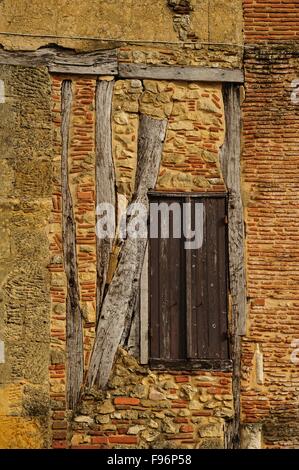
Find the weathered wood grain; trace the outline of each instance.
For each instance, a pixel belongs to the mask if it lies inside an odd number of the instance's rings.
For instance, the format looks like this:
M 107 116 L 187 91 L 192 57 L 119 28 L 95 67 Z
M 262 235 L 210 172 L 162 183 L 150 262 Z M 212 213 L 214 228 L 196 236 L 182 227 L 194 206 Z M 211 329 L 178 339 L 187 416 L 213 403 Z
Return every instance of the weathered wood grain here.
M 120 78 L 154 79 L 161 80 L 174 80 L 193 81 L 216 82 L 244 83 L 244 76 L 242 70 L 238 69 L 225 69 L 209 67 L 185 66 L 162 66 L 143 64 L 135 64 L 119 63 L 119 74 Z
M 222 172 L 229 195 L 228 206 L 229 232 L 230 285 L 233 304 L 234 316 L 237 320 L 236 328 L 239 335 L 246 335 L 246 283 L 245 266 L 244 243 L 245 238 L 244 227 L 243 207 L 241 195 L 241 143 L 240 138 L 241 132 L 240 101 L 238 87 L 231 85 L 225 85 L 224 90 L 225 118 L 226 122 L 226 135 L 224 144 L 221 153 L 221 162 Z
M 228 84 L 223 87 L 223 96 L 225 109 L 226 131 L 225 141 L 221 153 L 221 165 L 224 178 L 229 194 L 228 211 L 229 265 L 230 287 L 232 302 L 232 319 L 230 327 L 231 347 L 231 357 L 233 361 L 233 386 L 234 408 L 234 417 L 231 423 L 226 427 L 226 437 L 227 447 L 232 448 L 238 448 L 240 444 L 240 385 L 241 363 L 241 336 L 246 334 L 246 286 L 245 267 L 244 244 L 245 240 L 241 186 L 240 162 L 241 152 L 241 140 L 240 91 L 238 86 Z
M 80 305 L 80 294 L 78 280 L 77 258 L 76 251 L 76 228 L 73 210 L 72 196 L 69 188 L 68 167 L 70 120 L 72 101 L 72 81 L 64 81 L 62 85 L 62 122 L 61 127 L 62 149 L 61 164 L 62 186 L 62 229 L 64 260 L 64 267 L 67 280 L 67 300 L 66 323 L 67 374 L 67 401 L 69 409 L 73 409 L 75 406 L 79 397 L 83 379 L 83 342 L 82 313 Z
M 88 53 L 78 53 L 56 48 L 42 48 L 36 51 L 10 51 L 0 50 L 0 64 L 17 65 L 32 67 L 43 66 L 48 66 L 50 72 L 61 73 L 108 75 L 117 75 L 118 71 L 118 65 L 117 61 L 116 50 L 105 50 Z
M 135 305 L 133 309 L 133 313 L 130 315 L 130 311 L 126 319 L 124 328 L 120 343 L 120 346 L 127 350 L 128 352 L 138 360 L 140 352 L 140 333 L 139 329 L 140 325 L 140 291 L 136 296 L 135 301 Z
M 115 207 L 116 202 L 115 187 L 115 173 L 112 152 L 111 112 L 114 81 L 109 81 L 101 80 L 97 82 L 96 91 L 96 199 L 97 207 L 103 203 L 107 203 Z M 113 238 L 97 238 L 97 318 L 99 318 L 107 276 L 111 251 L 113 242 Z
M 87 378 L 87 386 L 90 387 L 96 383 L 103 389 L 107 384 L 116 352 L 123 334 L 125 323 L 133 312 L 136 296 L 138 292 L 141 272 L 146 247 L 147 239 L 128 237 L 125 241 L 121 252 L 118 266 L 104 299 L 96 332 L 96 337 L 91 357 Z M 158 120 L 142 115 L 140 119 L 138 146 L 138 167 L 136 179 L 136 188 L 133 200 L 137 203 L 142 204 L 148 208 L 148 190 L 153 189 L 158 175 L 163 143 L 166 131 L 166 121 Z

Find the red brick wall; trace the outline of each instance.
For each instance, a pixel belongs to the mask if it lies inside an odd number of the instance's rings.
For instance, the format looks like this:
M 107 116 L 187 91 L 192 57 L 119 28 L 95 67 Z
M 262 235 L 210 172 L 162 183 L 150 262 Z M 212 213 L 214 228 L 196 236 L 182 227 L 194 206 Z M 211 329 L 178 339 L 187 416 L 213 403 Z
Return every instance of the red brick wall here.
M 249 301 L 249 332 L 243 343 L 243 353 L 242 414 L 244 423 L 259 422 L 263 424 L 264 447 L 293 447 L 299 444 L 298 406 L 299 402 L 299 366 L 291 362 L 292 341 L 299 339 L 299 248 L 299 105 L 291 101 L 292 81 L 299 77 L 299 55 L 294 44 L 280 41 L 276 44 L 248 47 L 248 42 L 263 40 L 292 40 L 299 35 L 299 2 L 279 1 L 264 2 L 244 0 L 245 36 L 247 41 L 244 60 L 246 97 L 243 107 L 244 130 L 243 135 L 243 187 L 246 206 L 248 295 Z M 257 378 L 256 365 L 256 343 L 261 349 L 264 362 L 264 383 Z
M 299 39 L 299 1 L 297 0 L 292 1 L 286 0 L 243 0 L 245 28 L 244 30 L 246 42 L 275 41 L 294 41 Z

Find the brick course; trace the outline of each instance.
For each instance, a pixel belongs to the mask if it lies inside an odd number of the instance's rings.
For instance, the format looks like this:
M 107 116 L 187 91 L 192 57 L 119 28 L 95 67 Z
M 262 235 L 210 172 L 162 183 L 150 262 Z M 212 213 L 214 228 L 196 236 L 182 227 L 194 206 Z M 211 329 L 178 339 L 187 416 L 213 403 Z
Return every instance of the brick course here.
M 267 42 L 271 41 L 275 42 L 282 41 L 298 41 L 299 33 L 299 6 L 298 1 L 280 0 L 243 0 L 244 17 L 245 27 L 245 43 L 256 42 Z

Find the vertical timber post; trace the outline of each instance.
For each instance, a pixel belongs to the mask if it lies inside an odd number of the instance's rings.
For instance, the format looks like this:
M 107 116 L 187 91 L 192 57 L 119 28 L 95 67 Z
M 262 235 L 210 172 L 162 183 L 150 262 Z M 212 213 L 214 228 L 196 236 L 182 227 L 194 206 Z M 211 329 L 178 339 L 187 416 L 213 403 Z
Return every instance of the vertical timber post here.
M 96 195 L 97 213 L 100 207 L 100 204 L 109 204 L 111 208 L 115 208 L 116 201 L 115 188 L 115 175 L 112 151 L 112 144 L 111 115 L 114 80 L 107 81 L 105 80 L 98 80 L 96 88 Z M 97 299 L 96 316 L 98 321 L 103 299 L 113 241 L 113 237 L 109 237 L 101 239 L 97 235 Z
M 76 250 L 76 228 L 71 191 L 69 187 L 68 166 L 69 148 L 70 121 L 72 102 L 72 83 L 69 79 L 62 82 L 62 121 L 61 128 L 62 148 L 61 165 L 62 187 L 62 230 L 64 261 L 64 265 L 67 282 L 66 332 L 67 366 L 67 403 L 69 409 L 74 409 L 79 397 L 83 379 L 84 360 L 83 353 L 83 337 L 82 314 L 80 303 L 80 295 L 78 279 L 77 257 Z
M 239 86 L 231 84 L 223 84 L 223 96 L 225 112 L 226 134 L 220 157 L 221 161 L 222 172 L 229 195 L 228 206 L 228 218 L 229 264 L 229 282 L 232 301 L 232 316 L 230 328 L 231 342 L 231 354 L 233 362 L 233 382 L 234 416 L 232 422 L 229 423 L 226 430 L 226 446 L 229 448 L 239 448 L 240 444 L 240 393 L 241 371 L 241 337 L 246 334 L 246 290 L 245 257 L 244 248 L 245 236 L 243 210 L 241 194 L 241 123 L 240 100 L 240 91 Z

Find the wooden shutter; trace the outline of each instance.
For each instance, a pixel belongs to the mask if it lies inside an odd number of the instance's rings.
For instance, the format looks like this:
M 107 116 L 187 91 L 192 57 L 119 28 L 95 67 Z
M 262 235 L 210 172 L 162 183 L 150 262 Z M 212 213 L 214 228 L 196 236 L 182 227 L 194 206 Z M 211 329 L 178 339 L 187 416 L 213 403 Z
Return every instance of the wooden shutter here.
M 225 196 L 217 197 L 189 197 L 192 207 L 192 215 L 191 224 L 194 229 L 196 203 L 203 204 L 203 242 L 200 248 L 186 250 L 184 245 L 185 241 L 183 235 L 180 239 L 174 238 L 171 230 L 169 238 L 161 238 L 161 218 L 159 218 L 158 239 L 150 239 L 149 248 L 149 275 L 150 347 L 150 358 L 169 363 L 179 361 L 193 362 L 204 359 L 211 360 L 228 359 L 227 320 L 227 287 L 226 210 L 226 201 Z M 152 196 L 151 202 L 163 202 L 169 204 L 175 202 L 180 203 L 183 215 L 182 203 L 189 201 L 185 196 Z M 170 228 L 173 220 L 170 219 Z M 181 222 L 183 229 L 183 218 Z
M 226 203 L 225 198 L 218 198 L 192 199 L 192 214 L 196 203 L 203 202 L 204 206 L 203 229 L 203 243 L 201 248 L 186 251 L 186 270 L 189 274 L 190 281 L 187 285 L 187 297 L 191 300 L 186 309 L 187 321 L 187 342 L 188 346 L 187 355 L 188 359 L 228 359 L 227 324 L 227 275 L 226 230 Z
M 150 353 L 152 358 L 168 360 L 185 359 L 186 355 L 186 348 L 185 343 L 186 339 L 185 302 L 185 271 L 184 266 L 185 262 L 184 257 L 185 256 L 181 238 L 173 238 L 172 223 L 172 215 L 170 221 L 170 237 L 167 239 L 160 238 L 161 232 L 161 217 L 159 217 L 158 239 L 150 239 L 149 262 L 150 276 L 150 320 L 151 330 Z M 163 202 L 169 205 L 174 202 L 182 203 L 178 199 L 162 197 L 155 200 L 155 202 Z

